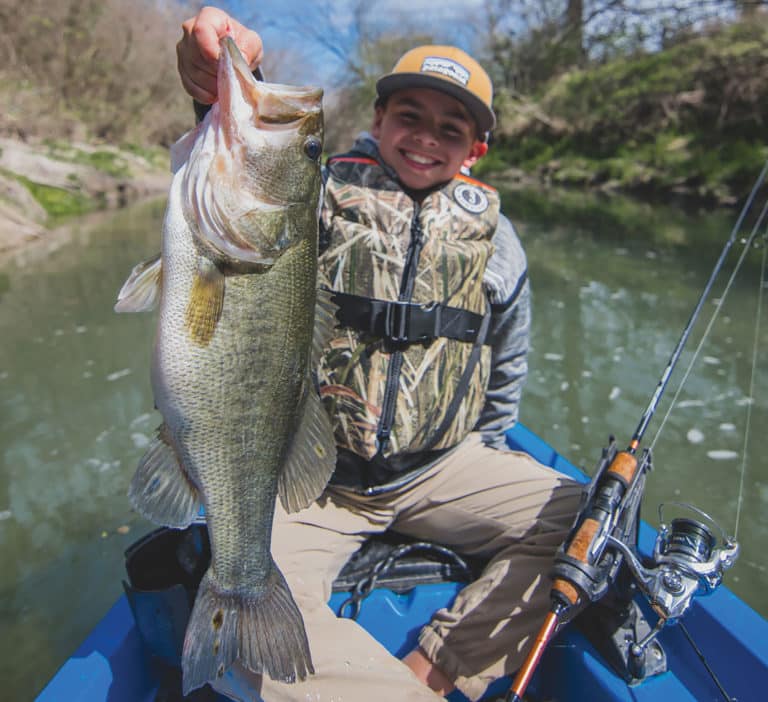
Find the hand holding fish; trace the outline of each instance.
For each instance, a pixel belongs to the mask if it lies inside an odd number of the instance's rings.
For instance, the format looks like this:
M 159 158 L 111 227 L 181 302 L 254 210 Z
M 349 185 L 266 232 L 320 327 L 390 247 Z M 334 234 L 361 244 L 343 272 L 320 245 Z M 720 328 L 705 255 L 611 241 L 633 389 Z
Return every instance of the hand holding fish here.
M 263 51 L 262 40 L 258 34 L 239 23 L 222 10 L 214 7 L 203 7 L 196 16 L 185 21 L 182 25 L 183 35 L 177 46 L 178 69 L 184 89 L 196 100 L 204 104 L 213 104 L 217 99 L 217 74 L 220 49 L 220 40 L 225 36 L 231 36 L 251 69 L 255 68 L 262 61 Z

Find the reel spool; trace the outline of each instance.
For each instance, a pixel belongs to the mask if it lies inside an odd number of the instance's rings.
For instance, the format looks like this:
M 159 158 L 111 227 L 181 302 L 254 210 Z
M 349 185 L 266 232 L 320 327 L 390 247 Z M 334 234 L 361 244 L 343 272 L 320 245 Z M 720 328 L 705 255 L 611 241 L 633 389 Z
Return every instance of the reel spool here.
M 667 616 L 658 613 L 666 619 L 676 617 L 683 613 L 694 595 L 711 593 L 721 583 L 724 571 L 733 565 L 739 553 L 738 543 L 732 538 L 705 512 L 686 503 L 673 502 L 669 504 L 692 512 L 703 520 L 686 517 L 674 518 L 668 525 L 664 519 L 664 504 L 659 505 L 659 532 L 654 548 L 653 563 L 660 572 L 661 589 L 654 587 L 655 597 L 658 601 Z M 687 601 L 677 602 L 676 598 L 686 593 Z M 721 544 L 714 532 L 719 532 Z

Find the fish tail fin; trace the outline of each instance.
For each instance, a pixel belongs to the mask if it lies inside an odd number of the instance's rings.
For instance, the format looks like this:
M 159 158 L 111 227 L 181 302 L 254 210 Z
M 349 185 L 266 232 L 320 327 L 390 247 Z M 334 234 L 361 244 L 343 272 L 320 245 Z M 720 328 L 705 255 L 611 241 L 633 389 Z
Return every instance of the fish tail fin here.
M 131 482 L 128 493 L 130 501 L 137 511 L 151 521 L 173 528 L 184 528 L 194 521 L 199 511 L 200 502 L 198 491 L 182 468 L 172 444 L 168 427 L 163 423 L 141 459 Z
M 182 659 L 183 687 L 184 695 L 208 682 L 221 678 L 237 659 L 247 669 L 256 674 L 266 674 L 273 679 L 288 683 L 303 680 L 314 671 L 302 617 L 282 574 L 274 563 L 263 587 L 255 595 L 221 591 L 210 569 L 201 582 L 185 636 Z

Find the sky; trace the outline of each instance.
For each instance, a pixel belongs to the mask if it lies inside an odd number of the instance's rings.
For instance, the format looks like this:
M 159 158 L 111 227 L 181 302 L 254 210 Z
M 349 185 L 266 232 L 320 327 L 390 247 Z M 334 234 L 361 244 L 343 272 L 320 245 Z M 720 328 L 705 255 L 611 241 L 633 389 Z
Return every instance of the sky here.
M 227 0 L 212 3 L 229 12 L 237 19 L 261 34 L 266 51 L 288 48 L 302 59 L 302 76 L 305 81 L 324 84 L 331 81 L 340 65 L 340 59 L 331 52 L 315 45 L 310 46 L 298 31 L 301 22 L 311 20 L 326 33 L 335 33 L 354 39 L 352 9 L 358 3 L 353 0 L 260 0 L 256 2 L 245 0 Z M 369 22 L 377 24 L 395 23 L 395 28 L 406 26 L 412 30 L 432 33 L 437 41 L 455 44 L 469 51 L 473 48 L 474 29 L 468 29 L 473 23 L 467 20 L 482 10 L 484 0 L 369 0 Z M 330 7 L 332 11 L 327 14 L 320 11 L 324 7 Z
M 213 0 L 213 4 L 227 10 L 237 19 L 261 33 L 267 53 L 290 49 L 292 66 L 281 65 L 280 74 L 267 76 L 270 80 L 297 81 L 320 84 L 330 89 L 341 65 L 339 57 L 308 38 L 307 32 L 299 31 L 308 24 L 326 37 L 338 36 L 346 46 L 356 46 L 353 16 L 355 6 L 369 7 L 366 20 L 374 27 L 390 27 L 397 33 L 430 33 L 437 43 L 455 44 L 475 55 L 483 37 L 478 28 L 483 26 L 486 0 Z M 652 16 L 657 23 L 662 17 L 675 15 L 667 7 L 687 8 L 694 18 L 698 13 L 712 13 L 712 3 L 701 0 L 633 0 L 626 5 L 642 13 L 629 18 L 630 25 L 641 25 Z M 597 23 L 591 25 L 593 32 L 601 29 Z M 530 0 L 527 4 L 530 9 L 537 6 Z M 591 6 L 590 0 L 585 0 L 585 10 Z M 558 6 L 555 2 L 549 2 L 550 8 Z M 649 49 L 658 48 L 649 41 Z M 603 15 L 600 19 L 610 20 L 610 16 Z M 650 11 L 652 15 L 641 14 Z

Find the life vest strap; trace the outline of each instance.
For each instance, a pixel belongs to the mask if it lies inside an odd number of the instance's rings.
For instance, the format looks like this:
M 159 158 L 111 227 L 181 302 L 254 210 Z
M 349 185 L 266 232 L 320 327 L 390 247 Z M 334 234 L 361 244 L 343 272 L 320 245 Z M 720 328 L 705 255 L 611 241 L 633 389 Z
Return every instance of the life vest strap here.
M 438 337 L 444 337 L 473 343 L 477 338 L 483 322 L 483 316 L 461 308 L 453 307 L 437 302 L 423 304 L 403 301 L 390 301 L 338 292 L 334 292 L 331 299 L 338 307 L 336 317 L 342 327 L 350 327 L 362 332 L 397 343 L 412 343 L 432 340 Z

